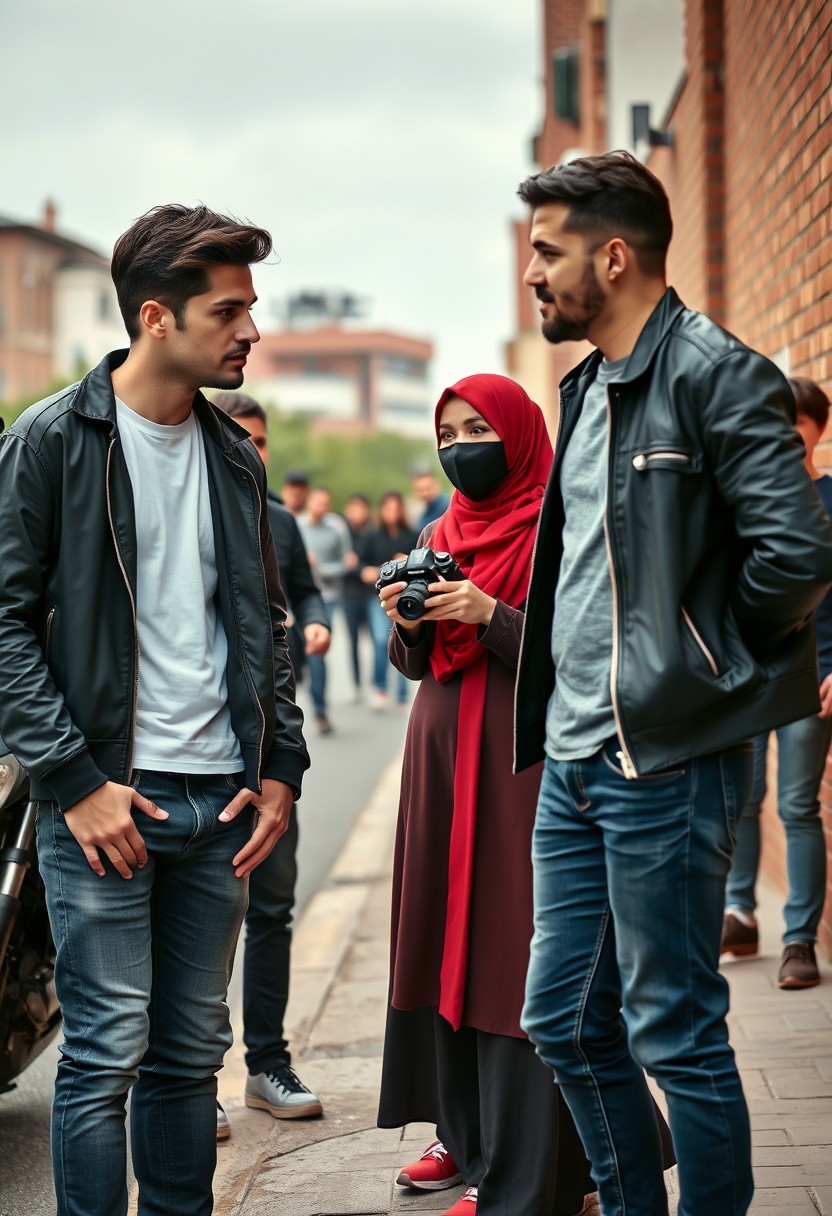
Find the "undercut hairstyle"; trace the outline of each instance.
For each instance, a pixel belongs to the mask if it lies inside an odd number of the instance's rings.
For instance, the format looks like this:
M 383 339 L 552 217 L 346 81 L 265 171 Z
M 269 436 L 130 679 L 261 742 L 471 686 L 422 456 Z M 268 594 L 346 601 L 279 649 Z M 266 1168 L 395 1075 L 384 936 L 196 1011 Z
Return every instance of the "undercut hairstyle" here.
M 799 376 L 789 377 L 789 382 L 795 401 L 797 414 L 809 417 L 817 426 L 822 433 L 825 429 L 828 421 L 830 409 L 830 400 L 817 383 L 807 377 Z
M 178 204 L 156 206 L 139 218 L 116 242 L 111 263 L 111 271 L 121 313 L 131 341 L 139 337 L 141 330 L 139 316 L 142 304 L 155 299 L 173 312 L 178 329 L 183 329 L 187 302 L 192 296 L 204 293 L 209 288 L 208 269 L 218 265 L 246 266 L 266 260 L 272 250 L 272 239 L 267 231 L 215 212 L 202 205 L 193 208 Z
M 241 418 L 256 417 L 267 426 L 268 420 L 266 411 L 262 405 L 253 398 L 245 394 L 232 391 L 223 390 L 214 394 L 212 398 L 212 403 L 220 408 L 229 416 L 235 418 Z
M 580 158 L 528 177 L 518 188 L 518 196 L 533 209 L 550 204 L 562 204 L 570 210 L 563 228 L 584 236 L 593 249 L 617 236 L 633 248 L 639 268 L 647 275 L 663 275 L 667 251 L 673 230 L 668 197 L 660 181 L 628 151 L 616 151 L 605 154 Z

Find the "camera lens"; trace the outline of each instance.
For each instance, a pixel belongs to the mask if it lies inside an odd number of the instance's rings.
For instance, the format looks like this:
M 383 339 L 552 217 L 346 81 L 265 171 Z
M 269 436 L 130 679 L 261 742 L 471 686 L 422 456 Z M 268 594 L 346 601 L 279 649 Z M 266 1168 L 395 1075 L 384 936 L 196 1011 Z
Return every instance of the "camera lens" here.
M 401 593 L 395 609 L 404 620 L 413 621 L 420 619 L 424 614 L 429 591 L 429 584 L 424 580 L 417 579 L 410 583 L 406 590 Z

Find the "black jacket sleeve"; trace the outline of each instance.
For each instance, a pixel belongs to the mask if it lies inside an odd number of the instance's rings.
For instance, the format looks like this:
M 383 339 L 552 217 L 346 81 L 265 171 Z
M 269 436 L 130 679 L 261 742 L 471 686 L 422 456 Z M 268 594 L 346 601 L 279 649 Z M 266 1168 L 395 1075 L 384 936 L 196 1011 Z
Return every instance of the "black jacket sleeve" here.
M 717 360 L 704 386 L 704 443 L 720 494 L 733 510 L 736 530 L 747 552 L 735 583 L 731 605 L 741 632 L 755 654 L 763 655 L 776 649 L 789 635 L 806 624 L 832 582 L 832 525 L 803 465 L 805 452 L 790 418 L 791 394 L 782 374 L 766 358 L 742 348 Z
M 309 624 L 319 624 L 329 628 L 327 615 L 322 597 L 313 577 L 304 543 L 295 519 L 287 509 L 270 498 L 268 503 L 269 515 L 278 563 L 280 579 L 290 607 L 301 629 Z
M 48 668 L 44 649 L 46 628 L 45 577 L 49 565 L 55 516 L 54 491 L 48 475 L 36 454 L 23 437 L 11 431 L 0 437 L 0 640 L 0 732 L 11 751 L 32 775 L 44 781 L 52 790 L 61 809 L 68 809 L 108 780 L 91 756 L 84 737 L 72 720 Z

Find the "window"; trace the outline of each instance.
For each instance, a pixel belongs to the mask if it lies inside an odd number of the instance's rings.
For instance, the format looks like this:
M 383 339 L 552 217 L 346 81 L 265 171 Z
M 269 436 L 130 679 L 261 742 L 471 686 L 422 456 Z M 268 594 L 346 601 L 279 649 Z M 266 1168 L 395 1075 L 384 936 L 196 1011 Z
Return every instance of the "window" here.
M 578 127 L 580 122 L 579 95 L 579 47 L 574 46 L 555 51 L 552 58 L 553 104 L 555 117 Z

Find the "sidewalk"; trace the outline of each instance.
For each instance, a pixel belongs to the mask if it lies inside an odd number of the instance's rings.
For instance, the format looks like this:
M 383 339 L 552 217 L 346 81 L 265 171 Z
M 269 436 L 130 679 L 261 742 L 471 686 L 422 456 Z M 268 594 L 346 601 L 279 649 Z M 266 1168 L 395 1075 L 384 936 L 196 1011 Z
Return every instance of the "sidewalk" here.
M 398 796 L 399 760 L 387 769 L 331 873 L 327 886 L 313 898 L 295 934 L 289 1039 L 303 1079 L 322 1096 L 326 1115 L 318 1121 L 279 1121 L 242 1106 L 244 1075 L 241 1046 L 235 1046 L 220 1077 L 220 1095 L 232 1124 L 232 1140 L 219 1148 L 216 1216 L 377 1216 L 405 1212 L 442 1212 L 459 1196 L 461 1188 L 432 1194 L 399 1189 L 393 1181 L 400 1166 L 418 1156 L 435 1133 L 429 1125 L 413 1125 L 402 1131 L 376 1129 L 375 1120 L 387 991 L 389 880 Z M 725 964 L 732 991 L 731 1033 L 751 1111 L 757 1191 L 751 1212 L 758 1216 L 832 1216 L 832 967 L 825 965 L 821 987 L 801 992 L 781 992 L 776 985 L 780 932 L 778 895 L 764 888 L 761 912 L 761 957 Z M 669 1189 L 675 1190 L 674 1170 L 668 1175 Z

